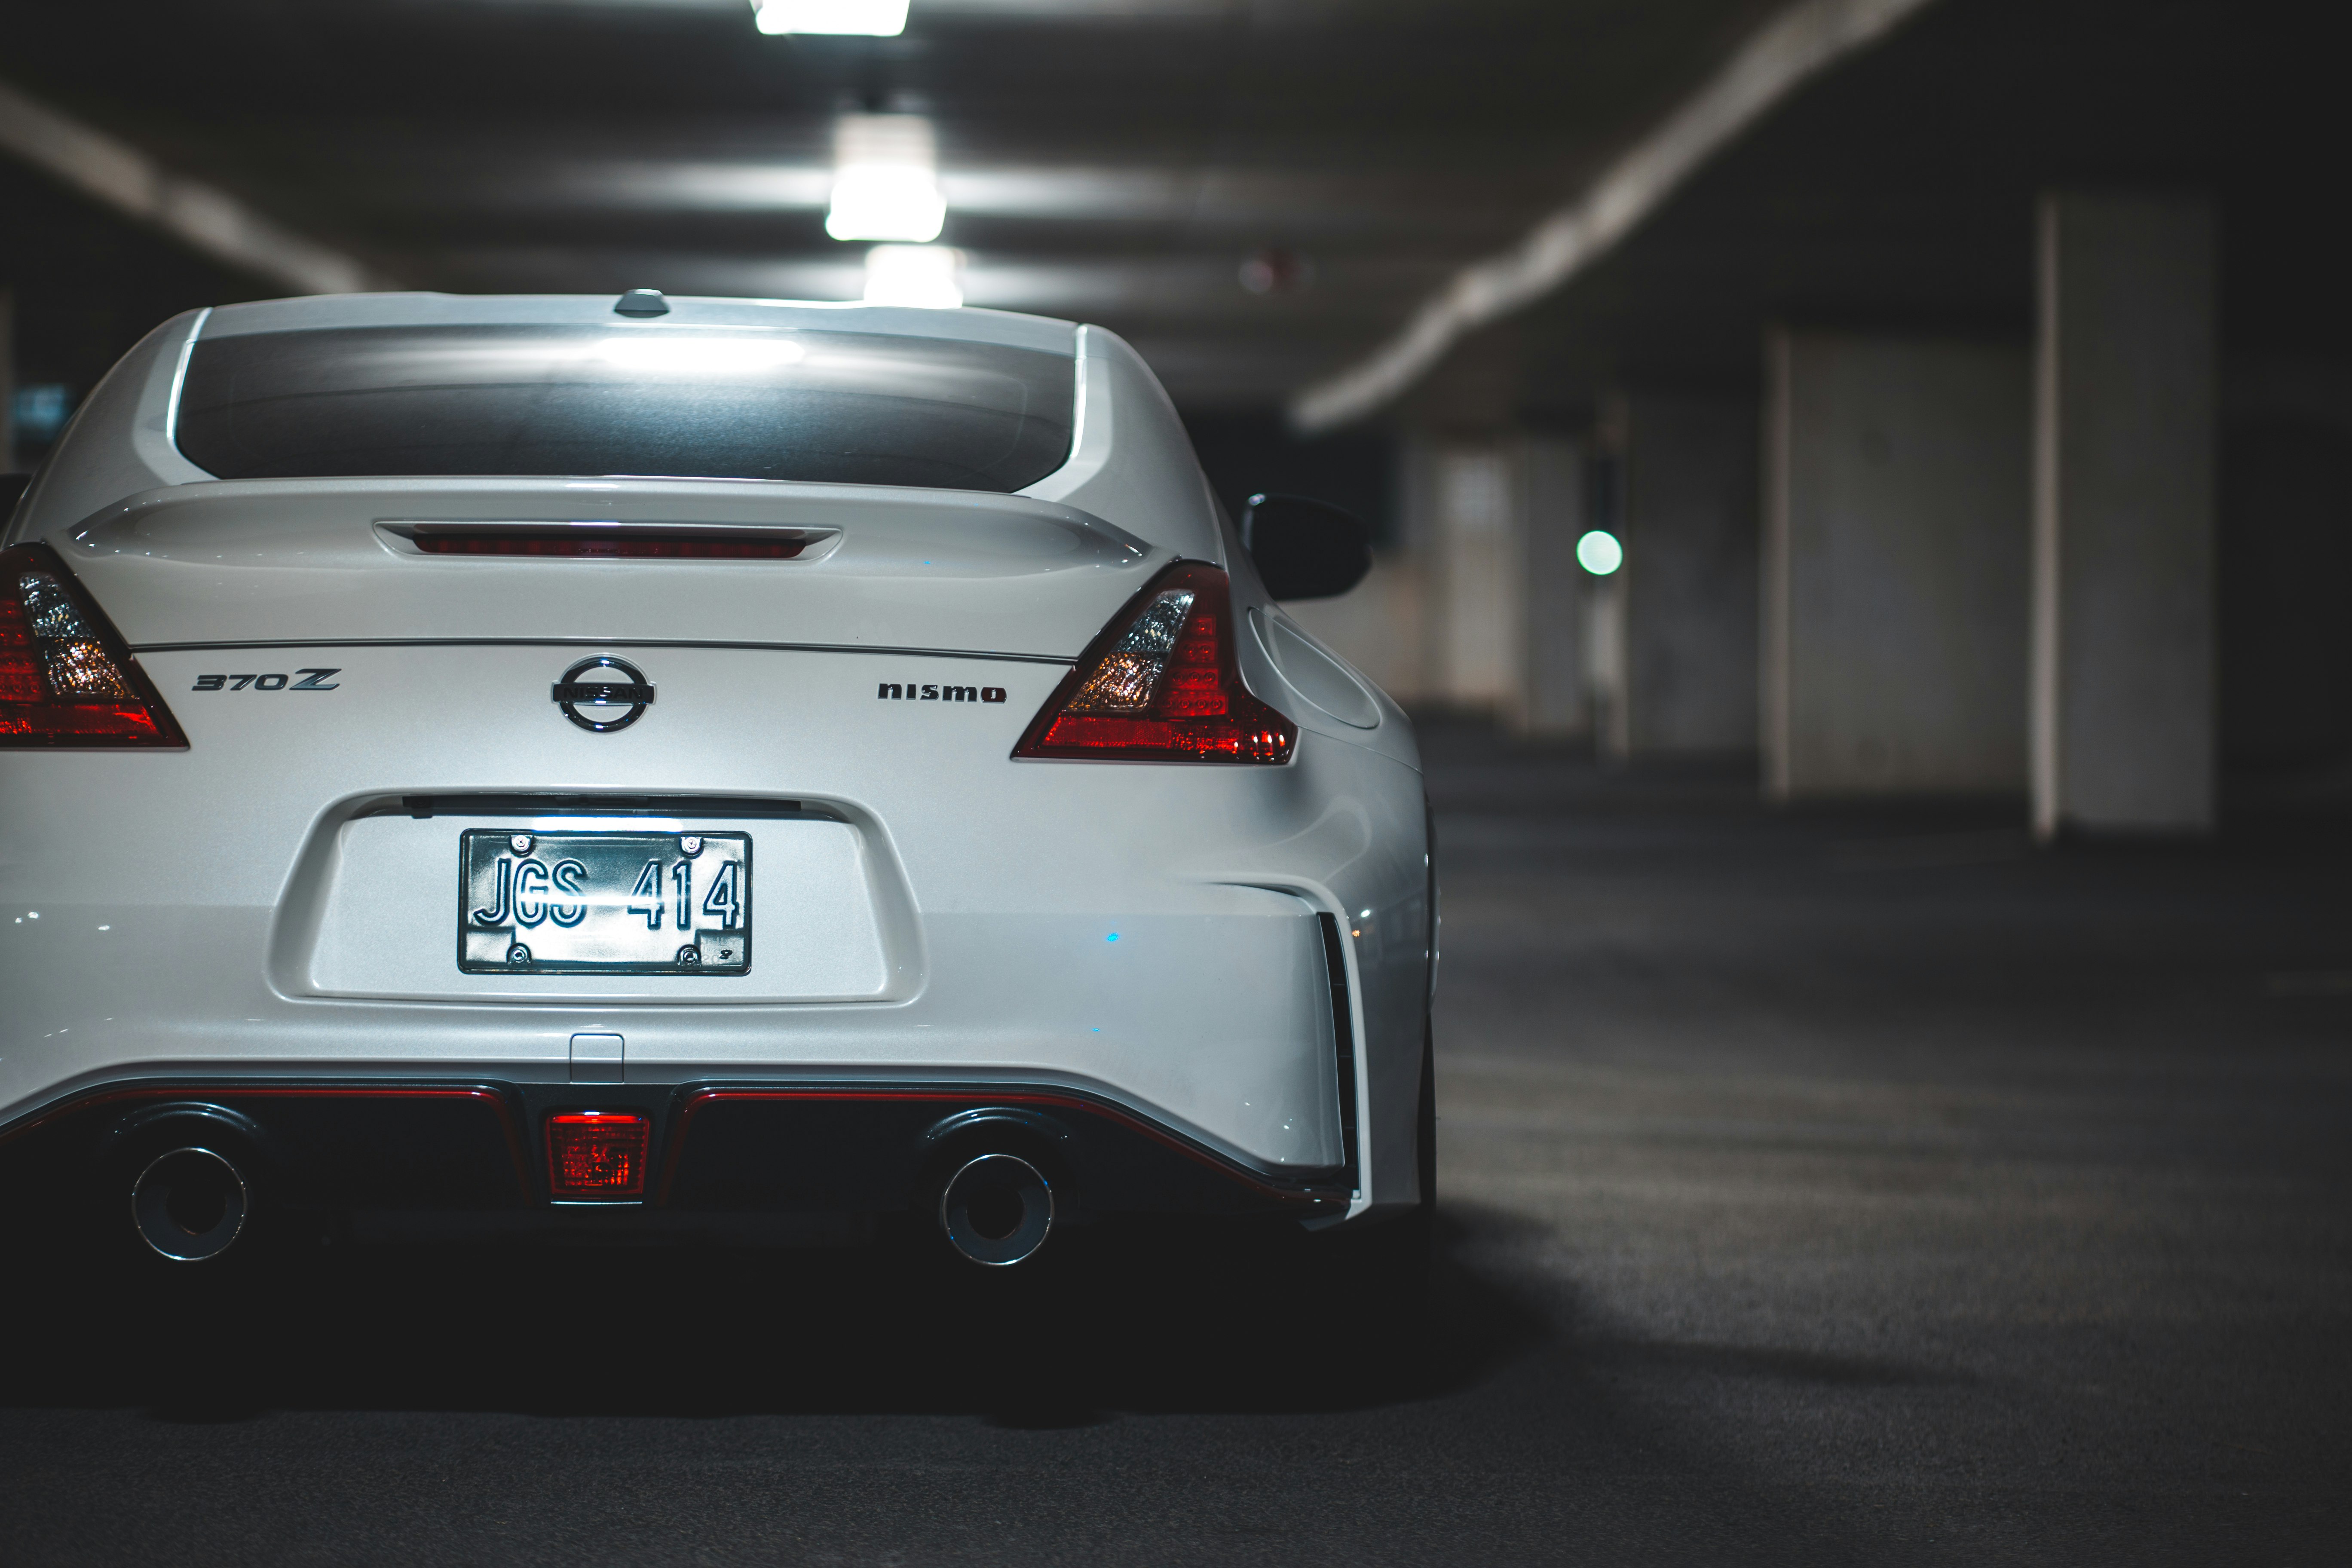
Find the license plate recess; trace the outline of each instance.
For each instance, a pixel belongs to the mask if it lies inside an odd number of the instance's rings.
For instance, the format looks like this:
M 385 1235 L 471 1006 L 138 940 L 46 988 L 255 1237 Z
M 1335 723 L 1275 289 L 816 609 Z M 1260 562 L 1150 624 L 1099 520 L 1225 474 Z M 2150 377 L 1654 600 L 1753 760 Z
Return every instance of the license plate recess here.
M 468 829 L 461 833 L 457 956 L 459 970 L 468 973 L 592 973 L 740 976 L 750 973 L 751 843 L 747 833 Z

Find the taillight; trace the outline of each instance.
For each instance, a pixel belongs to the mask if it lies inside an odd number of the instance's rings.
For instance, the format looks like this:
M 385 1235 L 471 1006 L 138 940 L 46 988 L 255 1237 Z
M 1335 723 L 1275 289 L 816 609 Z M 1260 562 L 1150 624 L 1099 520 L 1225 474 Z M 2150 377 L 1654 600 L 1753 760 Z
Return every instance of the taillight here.
M 556 1198 L 622 1198 L 640 1196 L 644 1191 L 649 1131 L 648 1118 L 632 1113 L 590 1111 L 552 1114 L 548 1124 L 551 1193 Z
M 1114 619 L 1054 693 L 1014 750 L 1014 757 L 1151 762 L 1286 763 L 1296 744 L 1297 725 L 1247 691 L 1238 673 L 1228 578 L 1223 570 L 1202 563 L 1179 563 L 1161 574 Z
M 82 593 L 60 561 L 44 545 L 26 545 L 0 552 L 0 747 L 186 746 L 185 737 L 110 624 Z

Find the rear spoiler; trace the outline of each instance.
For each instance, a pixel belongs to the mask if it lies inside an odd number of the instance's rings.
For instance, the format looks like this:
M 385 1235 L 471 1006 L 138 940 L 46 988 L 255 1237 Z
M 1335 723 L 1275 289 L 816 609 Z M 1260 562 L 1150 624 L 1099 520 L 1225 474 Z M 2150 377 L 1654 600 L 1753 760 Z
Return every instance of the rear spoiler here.
M 135 647 L 239 641 L 290 642 L 635 639 L 835 647 L 925 647 L 1071 658 L 1168 552 L 1090 513 L 1056 502 L 995 493 L 749 480 L 505 479 L 299 479 L 215 481 L 146 490 L 47 538 Z M 420 540 L 459 537 L 616 534 L 672 542 L 771 541 L 791 548 L 610 551 L 426 548 Z

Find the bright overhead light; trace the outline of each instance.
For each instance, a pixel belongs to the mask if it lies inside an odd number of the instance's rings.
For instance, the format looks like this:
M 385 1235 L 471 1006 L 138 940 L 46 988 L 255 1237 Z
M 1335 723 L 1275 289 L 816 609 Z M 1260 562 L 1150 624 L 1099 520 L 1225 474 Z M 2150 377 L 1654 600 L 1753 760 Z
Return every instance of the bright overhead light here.
M 903 33 L 908 18 L 908 0 L 752 0 L 758 31 L 769 35 L 803 34 L 894 37 Z
M 908 114 L 856 114 L 841 116 L 836 123 L 835 179 L 825 230 L 836 240 L 873 240 L 925 243 L 937 238 L 943 226 L 946 206 L 938 188 L 933 131 L 926 117 Z
M 936 245 L 883 244 L 871 247 L 866 255 L 864 302 L 870 305 L 890 305 L 945 309 L 960 308 L 963 300 L 961 281 L 962 253 L 954 247 Z

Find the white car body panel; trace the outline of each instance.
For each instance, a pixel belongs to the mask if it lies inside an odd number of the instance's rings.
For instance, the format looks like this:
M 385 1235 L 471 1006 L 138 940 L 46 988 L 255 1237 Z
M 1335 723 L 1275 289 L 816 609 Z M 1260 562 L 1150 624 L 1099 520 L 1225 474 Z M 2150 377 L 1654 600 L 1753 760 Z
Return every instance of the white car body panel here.
M 476 1074 L 560 1084 L 575 1033 L 625 1036 L 626 1081 L 1002 1081 L 1082 1088 L 1257 1173 L 1354 1170 L 1351 1217 L 1416 1202 L 1413 1141 L 1433 920 L 1422 787 L 1409 725 L 1394 704 L 1271 605 L 1212 498 L 1171 406 L 1133 351 L 1100 330 L 989 313 L 673 300 L 676 321 L 756 329 L 804 322 L 1069 352 L 1080 395 L 1068 463 L 1020 495 L 751 480 L 568 479 L 214 479 L 173 446 L 173 395 L 194 338 L 297 325 L 610 321 L 608 300 L 409 295 L 270 302 L 182 316 L 148 336 L 92 395 L 14 518 L 5 543 L 47 542 L 120 632 L 189 737 L 185 752 L 0 751 L 0 1130 L 91 1088 L 163 1076 Z M 463 974 L 452 959 L 455 848 L 462 830 L 520 820 L 467 804 L 500 795 L 562 798 L 551 831 L 607 797 L 677 797 L 679 827 L 750 833 L 758 846 L 758 962 L 750 976 Z M 1302 731 L 1293 760 L 1279 767 L 1012 760 L 1013 746 L 1082 650 L 1158 570 L 1182 558 L 1230 571 L 1244 679 Z M 805 529 L 815 542 L 797 560 L 766 562 L 479 559 L 417 554 L 389 524 L 584 519 Z M 659 700 L 629 729 L 596 734 L 562 721 L 547 689 L 583 652 L 614 653 L 641 666 Z M 1343 1120 L 1322 915 L 1340 931 L 1355 1068 L 1355 1115 Z M 332 668 L 331 689 L 196 691 L 202 674 Z M 877 701 L 881 683 L 1001 689 L 1002 702 Z

